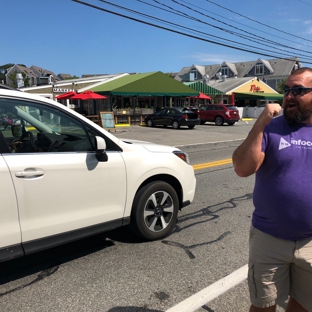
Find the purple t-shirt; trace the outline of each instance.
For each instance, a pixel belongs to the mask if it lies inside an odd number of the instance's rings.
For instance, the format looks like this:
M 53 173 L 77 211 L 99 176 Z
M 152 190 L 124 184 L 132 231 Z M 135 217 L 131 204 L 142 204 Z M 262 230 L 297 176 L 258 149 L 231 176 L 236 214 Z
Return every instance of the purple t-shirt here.
M 283 115 L 272 120 L 265 129 L 262 144 L 262 150 L 265 154 L 264 162 L 257 172 L 254 190 L 253 200 L 255 208 L 252 223 L 254 227 L 264 232 L 276 237 L 288 240 L 300 240 L 305 238 L 312 237 L 312 125 L 297 124 L 289 125 L 285 120 Z

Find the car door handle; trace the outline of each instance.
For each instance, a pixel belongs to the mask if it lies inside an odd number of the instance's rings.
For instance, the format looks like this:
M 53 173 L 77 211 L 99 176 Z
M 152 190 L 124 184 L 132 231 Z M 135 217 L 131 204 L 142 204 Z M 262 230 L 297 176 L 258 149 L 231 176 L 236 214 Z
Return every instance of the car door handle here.
M 18 178 L 36 178 L 40 177 L 44 175 L 44 171 L 40 169 L 30 168 L 28 169 L 26 169 L 23 171 L 16 172 L 15 175 Z

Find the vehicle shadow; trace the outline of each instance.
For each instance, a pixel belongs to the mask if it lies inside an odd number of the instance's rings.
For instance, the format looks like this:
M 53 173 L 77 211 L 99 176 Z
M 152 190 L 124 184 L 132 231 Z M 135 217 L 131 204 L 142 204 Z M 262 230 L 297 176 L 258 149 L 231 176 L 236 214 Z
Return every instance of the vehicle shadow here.
M 25 256 L 0 263 L 0 285 L 15 280 L 34 274 L 39 273 L 37 279 L 42 279 L 56 272 L 60 265 L 91 254 L 103 249 L 114 246 L 114 243 L 110 240 L 106 240 L 106 233 L 96 235 L 86 238 L 42 251 Z
M 204 124 L 199 125 L 202 126 L 209 126 L 218 127 L 222 127 L 226 126 L 227 127 L 231 127 L 235 126 L 235 124 L 233 125 L 228 125 L 227 123 L 223 123 L 223 125 L 219 126 L 221 125 L 217 125 L 213 122 L 207 122 Z

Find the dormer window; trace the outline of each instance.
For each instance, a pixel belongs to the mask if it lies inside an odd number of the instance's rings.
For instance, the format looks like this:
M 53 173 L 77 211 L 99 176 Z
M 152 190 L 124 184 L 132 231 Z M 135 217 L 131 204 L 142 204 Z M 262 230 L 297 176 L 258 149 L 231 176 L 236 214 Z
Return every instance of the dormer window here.
M 192 73 L 195 81 L 197 78 L 197 70 L 193 69 L 195 70 L 191 70 L 190 73 L 191 75 Z
M 226 67 L 222 68 L 221 69 L 221 76 L 225 76 L 224 75 L 228 77 L 229 75 L 229 69 Z
M 263 75 L 264 73 L 264 66 L 263 64 L 259 64 L 255 66 L 255 73 L 256 77 L 258 75 Z

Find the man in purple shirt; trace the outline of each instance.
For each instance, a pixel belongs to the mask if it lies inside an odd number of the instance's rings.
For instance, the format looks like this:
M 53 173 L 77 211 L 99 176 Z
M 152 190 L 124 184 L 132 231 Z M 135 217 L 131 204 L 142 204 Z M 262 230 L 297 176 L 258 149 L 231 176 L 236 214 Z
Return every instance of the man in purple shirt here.
M 277 303 L 288 300 L 286 312 L 303 312 L 312 311 L 312 182 L 312 68 L 300 68 L 292 72 L 288 78 L 284 87 L 283 116 L 277 117 L 282 110 L 279 104 L 267 104 L 246 139 L 233 153 L 233 162 L 235 171 L 239 177 L 246 177 L 256 173 L 253 201 L 255 208 L 253 214 L 249 244 L 249 264 L 248 281 L 251 303 L 250 312 L 275 312 Z

